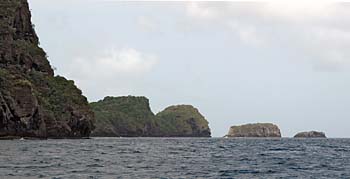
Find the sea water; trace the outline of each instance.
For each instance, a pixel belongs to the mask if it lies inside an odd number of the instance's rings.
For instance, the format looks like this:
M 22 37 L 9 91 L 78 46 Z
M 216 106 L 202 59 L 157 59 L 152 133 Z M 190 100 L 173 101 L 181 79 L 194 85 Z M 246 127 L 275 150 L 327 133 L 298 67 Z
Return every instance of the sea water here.
M 107 178 L 316 178 L 350 178 L 350 139 L 254 139 L 210 138 L 91 138 L 93 139 L 57 140 L 10 140 L 0 141 L 0 178 L 8 179 L 23 178 Z

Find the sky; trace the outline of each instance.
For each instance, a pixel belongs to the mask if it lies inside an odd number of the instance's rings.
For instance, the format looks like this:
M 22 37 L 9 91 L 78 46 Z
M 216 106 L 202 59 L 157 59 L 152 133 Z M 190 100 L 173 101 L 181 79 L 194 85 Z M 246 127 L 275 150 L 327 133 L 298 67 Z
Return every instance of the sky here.
M 90 102 L 102 99 L 106 96 L 123 96 L 127 95 L 144 96 L 150 99 L 151 108 L 155 114 L 170 105 L 183 104 L 190 104 L 198 108 L 208 121 L 214 137 L 220 137 L 226 134 L 230 126 L 258 122 L 272 122 L 279 126 L 284 137 L 290 137 L 298 132 L 313 130 L 324 131 L 328 137 L 350 137 L 350 3 L 335 1 L 312 1 L 202 2 L 131 2 L 111 0 L 62 0 L 58 1 L 36 0 L 29 0 L 33 22 L 40 39 L 40 44 L 48 54 L 50 63 L 55 69 L 55 73 L 73 80 Z

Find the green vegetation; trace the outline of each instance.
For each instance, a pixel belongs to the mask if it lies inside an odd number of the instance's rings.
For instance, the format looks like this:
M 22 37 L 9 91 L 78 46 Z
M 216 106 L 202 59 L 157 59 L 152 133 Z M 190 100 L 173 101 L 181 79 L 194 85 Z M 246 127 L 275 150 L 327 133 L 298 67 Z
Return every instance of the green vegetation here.
M 20 79 L 16 81 L 15 80 L 14 86 L 24 86 L 22 87 L 28 86 L 32 88 L 32 83 L 29 81 L 25 79 Z
M 9 22 L 13 21 L 14 17 L 14 15 L 18 7 L 22 4 L 23 0 L 1 0 L 0 3 L 0 35 L 2 35 L 5 33 L 14 33 L 15 31 L 15 29 L 9 25 L 12 24 Z
M 197 109 L 190 105 L 178 105 L 176 106 L 171 106 L 156 115 L 157 119 L 157 123 L 159 124 L 161 133 L 167 136 L 201 136 L 206 137 L 210 136 L 210 130 L 208 126 L 208 121 L 201 115 Z
M 96 136 L 102 135 L 113 136 L 146 136 L 151 135 L 152 128 L 154 128 L 155 124 L 154 119 L 154 115 L 150 109 L 148 99 L 144 97 L 138 97 L 128 96 L 126 97 L 106 97 L 102 100 L 98 102 L 91 103 L 91 106 L 95 114 L 96 120 L 96 129 L 92 134 Z M 107 130 L 109 134 L 105 134 Z
M 172 136 L 203 136 L 207 137 L 210 136 L 210 131 L 208 127 L 208 123 L 202 115 L 194 107 L 187 105 L 169 107 L 162 112 L 156 115 L 154 115 L 149 106 L 149 100 L 144 97 L 125 96 L 127 97 L 105 97 L 103 100 L 96 102 L 90 104 L 95 114 L 96 120 L 96 129 L 93 133 L 93 136 Z
M 39 72 L 33 71 L 30 75 L 30 79 L 35 86 L 45 87 L 39 89 L 37 94 L 40 101 L 46 110 L 51 111 L 49 112 L 55 116 L 52 117 L 60 121 L 69 121 L 72 117 L 72 112 L 76 109 L 82 110 L 82 112 L 87 114 L 92 113 L 88 106 L 88 102 L 85 96 L 83 96 L 81 90 L 77 88 L 72 80 L 68 80 L 61 76 L 51 77 Z
M 30 21 L 31 17 L 27 0 L 1 0 L 0 5 L 0 67 L 0 104 L 2 107 L 0 110 L 0 137 L 8 135 L 17 136 L 46 137 L 87 137 L 93 129 L 94 116 L 86 98 L 82 94 L 81 90 L 76 87 L 73 81 L 64 78 L 59 76 L 54 77 L 52 69 L 47 59 L 47 56 L 44 50 L 38 46 L 38 38 Z
M 13 48 L 18 50 L 20 52 L 24 54 L 26 54 L 30 55 L 30 56 L 35 58 L 36 57 L 45 57 L 46 59 L 46 53 L 42 48 L 31 42 L 24 40 L 17 40 L 13 42 Z

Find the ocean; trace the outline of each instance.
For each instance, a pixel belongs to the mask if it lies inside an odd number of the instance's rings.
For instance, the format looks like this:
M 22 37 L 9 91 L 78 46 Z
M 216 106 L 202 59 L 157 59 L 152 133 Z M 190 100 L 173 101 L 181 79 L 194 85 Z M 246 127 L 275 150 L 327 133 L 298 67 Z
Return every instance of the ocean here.
M 292 139 L 288 138 L 276 139 L 247 139 L 217 138 L 91 138 L 93 139 L 31 140 L 8 140 L 0 141 L 0 178 L 8 179 L 27 178 L 48 178 L 52 179 L 81 178 L 132 178 L 211 178 L 299 178 L 350 178 L 350 139 Z

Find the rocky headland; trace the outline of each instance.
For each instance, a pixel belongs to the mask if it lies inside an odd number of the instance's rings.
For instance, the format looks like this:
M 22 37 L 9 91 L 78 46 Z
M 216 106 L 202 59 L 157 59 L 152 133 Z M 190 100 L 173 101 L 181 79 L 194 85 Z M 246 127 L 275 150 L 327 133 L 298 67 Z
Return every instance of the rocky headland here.
M 190 105 L 174 105 L 176 106 L 171 106 L 160 112 L 156 116 L 156 121 L 158 125 L 161 132 L 162 136 L 173 137 L 211 137 L 211 132 L 208 123 L 204 116 L 200 113 L 198 109 Z
M 230 127 L 228 134 L 224 137 L 281 137 L 281 133 L 280 130 L 277 125 L 276 125 L 269 123 L 257 123 L 255 124 L 247 124 L 238 126 L 234 126 Z
M 313 131 L 309 131 L 307 132 L 302 132 L 298 133 L 293 137 L 296 138 L 326 138 L 326 136 L 324 132 Z
M 209 137 L 211 135 L 207 120 L 201 115 L 197 109 L 190 105 L 181 105 L 169 107 L 156 115 L 151 111 L 148 99 L 144 97 L 126 96 L 124 97 L 106 97 L 102 100 L 90 104 L 96 116 L 96 129 L 93 131 L 92 136 L 101 137 Z
M 96 129 L 92 132 L 92 136 L 107 137 L 127 137 L 148 136 L 152 136 L 155 132 L 156 127 L 155 116 L 151 110 L 149 104 L 149 100 L 144 97 L 137 97 L 127 96 L 125 97 L 106 97 L 102 100 L 95 102 L 91 103 L 90 105 L 95 114 L 96 122 Z
M 81 91 L 75 86 L 74 82 L 59 76 L 54 76 L 54 72 L 43 49 L 39 47 L 39 40 L 34 30 L 31 20 L 31 15 L 27 0 L 2 0 L 0 3 L 0 138 L 13 137 L 58 138 L 73 138 L 88 137 L 94 128 L 94 116 L 92 111 L 89 106 L 87 99 L 83 96 Z

